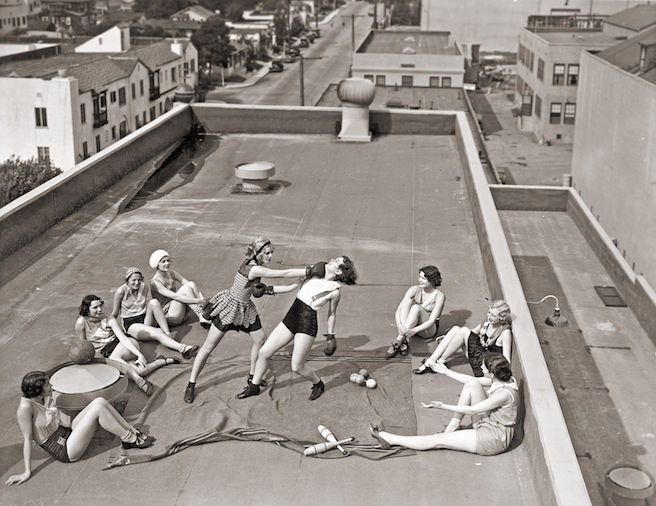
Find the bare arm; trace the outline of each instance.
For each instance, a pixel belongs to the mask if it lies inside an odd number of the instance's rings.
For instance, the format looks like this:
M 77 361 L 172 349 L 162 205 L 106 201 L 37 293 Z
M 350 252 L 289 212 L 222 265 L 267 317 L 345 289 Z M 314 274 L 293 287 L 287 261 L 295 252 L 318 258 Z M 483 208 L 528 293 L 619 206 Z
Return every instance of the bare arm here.
M 120 315 L 121 303 L 125 293 L 126 285 L 121 285 L 114 294 L 113 299 L 113 306 L 112 310 L 111 315 L 116 318 Z
M 297 282 L 287 285 L 274 285 L 273 288 L 274 294 L 284 293 L 288 293 L 293 291 L 297 289 L 301 286 L 302 282 L 301 284 L 300 278 Z
M 397 329 L 400 334 L 404 334 L 407 330 L 402 320 L 402 314 L 407 313 L 409 309 L 413 302 L 414 294 L 416 290 L 416 286 L 411 286 L 406 292 L 399 304 L 395 313 L 395 321 Z
M 166 298 L 180 302 L 184 304 L 205 304 L 207 299 L 201 298 L 196 298 L 175 292 L 169 289 L 157 278 L 153 278 L 150 284 L 152 291 L 156 291 L 161 295 Z M 174 280 L 183 285 L 190 282 L 175 271 L 170 271 L 171 274 Z
M 305 276 L 305 268 L 283 269 L 272 269 L 267 267 L 256 265 L 250 269 L 248 278 L 251 280 L 259 277 L 270 278 L 299 278 Z
M 502 342 L 502 347 L 503 351 L 502 352 L 508 363 L 511 363 L 512 347 L 512 343 L 513 337 L 512 332 L 509 328 L 503 332 L 501 336 Z
M 145 357 L 142 353 L 127 336 L 123 331 L 117 320 L 113 317 L 108 317 L 107 322 L 110 327 L 121 344 L 133 354 L 137 357 L 136 362 L 144 367 L 147 362 Z
M 476 379 L 478 381 L 484 386 L 490 386 L 492 383 L 492 379 L 485 377 L 476 377 L 469 375 L 450 370 L 444 363 L 438 361 L 435 365 L 431 364 L 433 369 L 437 372 L 457 381 L 463 384 L 472 379 Z
M 407 329 L 405 333 L 405 337 L 410 337 L 422 331 L 427 329 L 433 325 L 439 318 L 442 312 L 445 302 L 445 295 L 441 292 L 436 295 L 436 303 L 435 307 L 431 313 L 429 318 L 424 322 L 416 326 L 411 329 Z
M 445 404 L 441 401 L 433 401 L 428 404 L 422 403 L 422 407 L 431 408 L 437 408 L 465 415 L 471 415 L 489 412 L 502 406 L 507 404 L 512 401 L 512 397 L 509 392 L 502 390 L 498 390 L 489 397 L 471 406 L 463 405 L 453 405 Z
M 16 484 L 20 484 L 28 480 L 31 476 L 31 464 L 32 442 L 33 438 L 32 429 L 32 409 L 30 405 L 22 401 L 17 411 L 17 417 L 20 429 L 23 435 L 23 448 L 24 470 L 22 474 L 10 476 L 5 483 L 7 485 Z

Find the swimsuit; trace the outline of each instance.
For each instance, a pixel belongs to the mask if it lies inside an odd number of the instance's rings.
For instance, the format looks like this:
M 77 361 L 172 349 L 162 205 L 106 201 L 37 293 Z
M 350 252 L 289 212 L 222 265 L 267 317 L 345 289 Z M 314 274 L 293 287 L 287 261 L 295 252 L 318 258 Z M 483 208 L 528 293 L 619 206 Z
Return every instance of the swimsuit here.
M 124 331 L 127 332 L 131 325 L 135 323 L 144 323 L 147 310 L 147 305 L 150 294 L 149 288 L 146 284 L 142 283 L 137 292 L 136 297 L 133 293 L 132 290 L 128 288 L 124 293 L 121 302 L 120 315 L 122 322 Z
M 316 337 L 318 330 L 317 315 L 316 311 L 329 301 L 329 295 L 339 289 L 340 285 L 337 281 L 330 281 L 320 278 L 312 278 L 304 283 L 297 295 L 297 297 L 282 322 L 289 330 L 293 334 L 302 333 L 312 337 Z
M 153 297 L 159 301 L 165 314 L 167 313 L 170 305 L 172 301 L 172 299 L 162 295 L 158 292 L 156 284 L 154 282 L 154 277 L 151 281 L 151 285 Z M 176 278 L 177 274 L 173 271 L 169 271 L 171 275 L 170 279 L 165 283 L 160 280 L 160 281 L 167 289 L 177 293 L 181 285 Z
M 33 420 L 33 437 L 35 441 L 40 446 L 53 457 L 60 462 L 70 462 L 66 448 L 67 440 L 73 430 L 69 428 L 61 425 L 59 419 L 59 412 L 52 398 L 48 397 L 43 405 L 31 399 L 27 399 L 36 408 L 36 416 Z
M 413 298 L 415 304 L 420 306 L 424 311 L 430 315 L 435 308 L 437 296 L 440 292 L 436 289 L 428 295 L 426 299 L 422 301 L 423 296 L 424 292 L 421 286 L 417 285 L 415 294 Z M 431 339 L 437 337 L 439 333 L 439 317 L 435 321 L 435 331 L 433 335 L 426 338 Z
M 210 299 L 211 311 L 207 316 L 218 329 L 224 332 L 232 330 L 248 333 L 263 328 L 255 305 L 251 298 L 253 285 L 259 283 L 261 278 L 249 280 L 248 275 L 253 265 L 248 259 L 241 266 L 235 276 L 232 287 L 228 290 L 222 290 Z
M 109 325 L 108 326 L 107 317 L 97 322 L 92 321 L 88 318 L 85 317 L 84 320 L 86 340 L 92 343 L 98 355 L 98 353 L 105 357 L 109 357 L 119 343 L 118 339 Z
M 505 390 L 511 395 L 512 401 L 508 404 L 495 409 L 483 415 L 478 415 L 474 416 L 473 426 L 476 434 L 476 453 L 480 455 L 496 455 L 505 451 L 509 446 L 513 437 L 518 415 L 518 406 L 516 394 L 518 393 L 518 386 L 515 378 L 512 378 L 510 383 L 495 383 L 488 389 L 488 396 L 499 390 Z
M 508 325 L 499 325 L 493 332 L 491 336 L 487 337 L 487 330 L 490 324 L 488 321 L 481 324 L 481 329 L 479 335 L 471 331 L 468 340 L 468 358 L 475 377 L 483 377 L 482 365 L 485 353 L 503 353 L 503 347 L 497 344 L 497 340 L 504 331 L 510 328 Z

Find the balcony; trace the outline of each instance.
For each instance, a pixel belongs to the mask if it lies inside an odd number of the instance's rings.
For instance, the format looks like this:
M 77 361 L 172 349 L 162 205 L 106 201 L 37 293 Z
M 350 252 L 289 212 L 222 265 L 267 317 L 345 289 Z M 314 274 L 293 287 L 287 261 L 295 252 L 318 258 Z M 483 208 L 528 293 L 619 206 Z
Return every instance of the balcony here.
M 149 96 L 149 97 L 151 101 L 156 100 L 160 97 L 160 87 L 158 86 L 152 86 L 154 87 L 150 87 Z
M 107 111 L 99 111 L 101 112 L 94 113 L 93 116 L 94 121 L 93 122 L 93 126 L 94 128 L 98 128 L 108 123 L 107 115 Z

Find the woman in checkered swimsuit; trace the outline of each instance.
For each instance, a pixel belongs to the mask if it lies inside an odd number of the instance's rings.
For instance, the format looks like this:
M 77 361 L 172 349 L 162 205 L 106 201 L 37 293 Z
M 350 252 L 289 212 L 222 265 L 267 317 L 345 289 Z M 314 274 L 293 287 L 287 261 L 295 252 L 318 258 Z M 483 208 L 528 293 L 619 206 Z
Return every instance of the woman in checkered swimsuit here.
M 261 278 L 299 278 L 305 275 L 306 268 L 277 270 L 266 267 L 271 261 L 274 248 L 269 240 L 259 236 L 248 247 L 245 252 L 247 258 L 241 265 L 235 276 L 232 287 L 228 290 L 222 290 L 212 297 L 203 315 L 212 322 L 206 339 L 194 361 L 191 374 L 184 396 L 185 401 L 189 403 L 194 401 L 196 380 L 211 353 L 229 330 L 248 333 L 253 341 L 250 356 L 251 360 L 249 382 L 252 378 L 259 350 L 266 339 L 255 304 L 251 299 L 251 295 L 258 296 L 289 292 L 298 287 L 300 283 L 280 286 L 266 286 L 261 283 Z

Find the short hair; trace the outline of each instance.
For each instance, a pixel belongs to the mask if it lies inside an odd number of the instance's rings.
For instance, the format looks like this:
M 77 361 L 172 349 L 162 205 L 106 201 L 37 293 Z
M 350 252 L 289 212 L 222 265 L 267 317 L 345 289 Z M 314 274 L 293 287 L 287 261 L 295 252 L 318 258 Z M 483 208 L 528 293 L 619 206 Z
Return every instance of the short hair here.
M 512 377 L 512 373 L 509 362 L 507 360 L 501 353 L 485 353 L 483 361 L 487 369 L 499 380 L 505 382 L 509 381 Z
M 21 388 L 24 397 L 29 398 L 39 397 L 43 391 L 44 387 L 48 381 L 48 377 L 45 372 L 39 371 L 34 371 L 25 375 L 22 381 Z
M 79 313 L 81 316 L 88 317 L 89 315 L 90 304 L 94 301 L 102 299 L 98 296 L 93 294 L 89 294 L 84 297 L 79 307 Z
M 336 279 L 341 282 L 347 285 L 355 285 L 358 277 L 357 271 L 355 269 L 354 262 L 346 256 L 342 256 L 343 261 L 340 267 L 341 273 Z
M 492 309 L 496 309 L 499 313 L 499 317 L 502 324 L 510 326 L 512 322 L 512 317 L 511 310 L 507 302 L 503 300 L 495 300 L 490 307 Z
M 269 239 L 261 236 L 259 236 L 252 241 L 248 246 L 245 251 L 246 256 L 251 259 L 255 259 L 263 251 L 266 246 L 271 246 L 273 251 L 273 245 Z
M 441 274 L 438 268 L 432 265 L 428 265 L 418 269 L 423 272 L 426 278 L 434 287 L 440 287 L 442 280 Z

